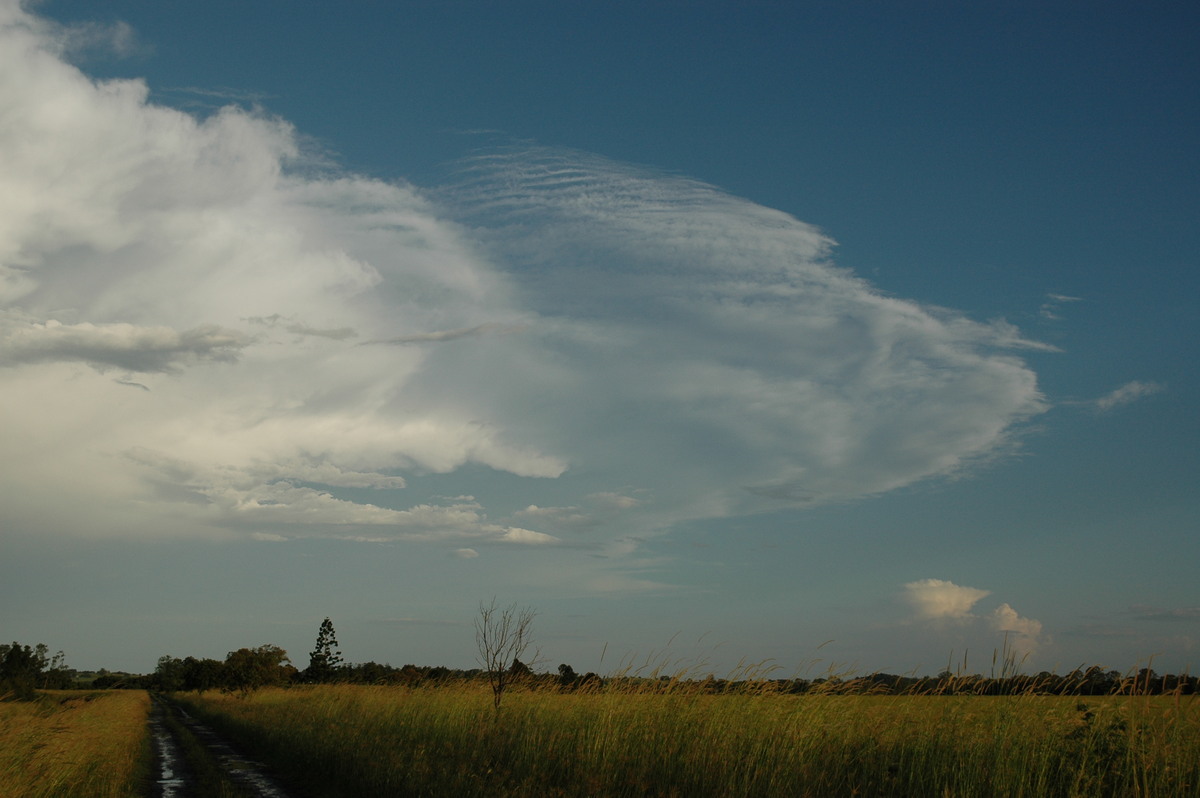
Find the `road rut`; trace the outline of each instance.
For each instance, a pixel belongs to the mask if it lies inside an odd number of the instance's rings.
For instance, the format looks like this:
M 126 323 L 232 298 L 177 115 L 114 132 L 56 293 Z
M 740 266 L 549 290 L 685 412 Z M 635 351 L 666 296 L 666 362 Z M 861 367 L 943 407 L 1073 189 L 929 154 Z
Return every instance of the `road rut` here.
M 245 756 L 210 728 L 161 696 L 155 696 L 150 721 L 150 728 L 156 755 L 155 781 L 149 794 L 154 798 L 206 798 L 211 795 L 228 794 L 230 786 L 237 794 L 253 798 L 303 798 L 293 790 L 287 790 L 269 773 L 266 766 Z M 210 771 L 207 779 L 197 771 L 201 769 Z M 214 780 L 227 782 L 224 791 Z

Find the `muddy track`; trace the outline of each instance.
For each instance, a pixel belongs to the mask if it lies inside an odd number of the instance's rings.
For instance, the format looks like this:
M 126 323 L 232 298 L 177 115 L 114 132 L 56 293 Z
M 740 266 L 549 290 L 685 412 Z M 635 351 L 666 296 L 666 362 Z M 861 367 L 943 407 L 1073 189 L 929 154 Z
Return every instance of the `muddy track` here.
M 155 694 L 150 720 L 150 729 L 156 757 L 156 765 L 152 783 L 147 793 L 152 798 L 208 798 L 212 796 L 235 796 L 249 798 L 302 798 L 293 790 L 285 790 L 276 778 L 270 775 L 266 766 L 243 755 L 210 728 L 189 715 L 182 708 Z

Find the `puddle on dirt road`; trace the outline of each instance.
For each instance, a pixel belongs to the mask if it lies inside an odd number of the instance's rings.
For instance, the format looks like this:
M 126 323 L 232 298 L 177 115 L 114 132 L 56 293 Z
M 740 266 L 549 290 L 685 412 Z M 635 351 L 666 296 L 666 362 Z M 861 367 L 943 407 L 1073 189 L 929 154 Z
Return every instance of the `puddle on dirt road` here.
M 154 795 L 160 798 L 180 798 L 187 793 L 189 781 L 183 770 L 183 759 L 178 746 L 163 718 L 164 709 L 156 703 L 155 710 L 150 717 L 150 729 L 158 766 L 158 777 L 155 783 Z
M 151 728 L 159 763 L 159 777 L 156 783 L 155 798 L 183 798 L 194 794 L 194 781 L 188 772 L 177 740 L 162 716 L 167 712 L 173 712 L 178 720 L 205 750 L 207 754 L 228 779 L 258 798 L 290 798 L 289 794 L 263 770 L 265 766 L 242 755 L 212 730 L 189 715 L 180 708 L 168 706 L 156 697 L 156 709 L 151 718 Z

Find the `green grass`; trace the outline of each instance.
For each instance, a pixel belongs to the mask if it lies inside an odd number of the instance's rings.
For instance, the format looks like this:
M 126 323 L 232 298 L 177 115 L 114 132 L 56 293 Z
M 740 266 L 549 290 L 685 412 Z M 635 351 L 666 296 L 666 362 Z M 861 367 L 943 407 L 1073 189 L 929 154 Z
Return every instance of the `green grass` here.
M 320 796 L 542 796 L 546 795 L 813 796 L 1200 796 L 1200 707 L 1192 697 L 1110 697 L 968 696 L 710 695 L 682 688 L 665 694 L 607 689 L 596 693 L 511 692 L 499 714 L 493 711 L 486 685 L 464 684 L 439 688 L 336 686 L 265 690 L 246 698 L 216 695 L 181 697 L 188 707 Z
M 144 691 L 45 691 L 34 702 L 0 702 L 0 798 L 36 798 L 56 796 L 75 798 L 125 798 L 139 794 L 152 758 L 147 728 L 149 697 Z

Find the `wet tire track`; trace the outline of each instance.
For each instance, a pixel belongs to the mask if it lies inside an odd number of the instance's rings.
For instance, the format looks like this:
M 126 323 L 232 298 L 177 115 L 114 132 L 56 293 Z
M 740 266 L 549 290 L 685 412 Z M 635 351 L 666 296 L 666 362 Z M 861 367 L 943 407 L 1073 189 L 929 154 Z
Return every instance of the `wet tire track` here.
M 185 710 L 156 694 L 149 723 L 156 757 L 155 780 L 149 792 L 150 798 L 203 798 L 232 795 L 254 798 L 302 798 L 293 791 L 286 790 L 269 772 L 265 765 L 245 756 L 209 727 L 192 717 Z M 197 772 L 202 769 L 210 771 L 208 778 Z
M 170 711 L 158 697 L 154 697 L 154 701 L 149 720 L 149 727 L 155 755 L 155 770 L 156 780 L 148 793 L 153 798 L 189 798 L 197 793 L 188 787 L 196 781 L 188 768 L 177 739 L 167 723 L 166 714 Z

